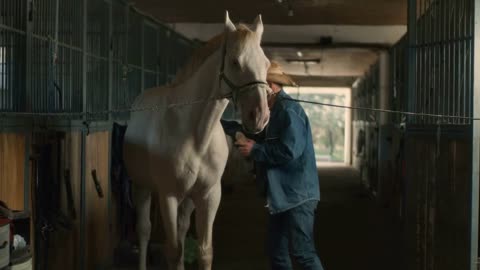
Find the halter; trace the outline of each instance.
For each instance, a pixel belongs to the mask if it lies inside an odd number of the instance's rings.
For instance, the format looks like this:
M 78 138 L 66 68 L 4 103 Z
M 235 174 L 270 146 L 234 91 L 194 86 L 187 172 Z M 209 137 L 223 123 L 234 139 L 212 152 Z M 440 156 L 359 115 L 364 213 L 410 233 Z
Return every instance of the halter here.
M 263 81 L 252 81 L 245 84 L 239 86 L 232 82 L 227 76 L 224 72 L 226 55 L 227 51 L 227 35 L 225 35 L 225 40 L 222 53 L 222 59 L 221 66 L 219 74 L 219 85 L 220 87 L 222 81 L 224 81 L 231 90 L 232 91 L 224 96 L 226 98 L 232 98 L 232 99 L 235 105 L 236 103 L 237 97 L 240 93 L 244 92 L 253 88 L 253 86 L 261 85 L 265 85 L 268 87 L 267 83 Z

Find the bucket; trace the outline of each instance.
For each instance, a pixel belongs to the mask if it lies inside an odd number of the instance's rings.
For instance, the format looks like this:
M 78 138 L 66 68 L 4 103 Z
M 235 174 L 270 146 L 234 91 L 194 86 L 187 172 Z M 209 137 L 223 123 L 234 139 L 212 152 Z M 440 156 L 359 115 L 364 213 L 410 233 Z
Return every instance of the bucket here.
M 10 221 L 11 220 L 7 219 L 0 218 L 0 269 L 9 265 L 10 261 Z

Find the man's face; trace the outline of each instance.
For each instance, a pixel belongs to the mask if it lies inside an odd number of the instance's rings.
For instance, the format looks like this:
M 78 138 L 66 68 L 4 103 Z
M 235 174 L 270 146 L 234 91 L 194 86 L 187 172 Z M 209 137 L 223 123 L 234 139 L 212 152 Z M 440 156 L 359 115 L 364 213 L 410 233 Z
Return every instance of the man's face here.
M 268 81 L 267 82 L 268 84 L 271 89 L 272 89 L 273 93 L 277 93 L 281 90 L 281 86 L 276 83 Z
M 272 108 L 275 101 L 275 99 L 277 95 L 280 91 L 281 90 L 281 86 L 275 83 L 268 81 L 267 82 L 269 86 L 272 90 L 272 92 L 268 97 L 268 104 L 270 108 Z

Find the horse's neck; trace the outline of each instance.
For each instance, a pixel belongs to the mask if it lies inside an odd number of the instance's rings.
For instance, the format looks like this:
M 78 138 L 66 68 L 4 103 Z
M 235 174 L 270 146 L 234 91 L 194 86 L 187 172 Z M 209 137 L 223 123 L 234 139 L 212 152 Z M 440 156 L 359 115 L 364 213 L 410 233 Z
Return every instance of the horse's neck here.
M 204 153 L 212 140 L 214 135 L 219 135 L 218 130 L 220 123 L 220 119 L 229 101 L 222 100 L 224 101 L 217 101 L 208 103 L 201 111 L 198 123 L 191 123 L 195 125 L 194 130 L 194 137 L 195 145 L 197 149 L 200 153 Z M 223 133 L 220 134 L 224 137 Z
M 219 70 L 221 58 L 220 50 L 216 50 L 218 51 L 211 55 L 199 69 L 182 87 L 184 91 L 193 101 L 206 99 L 205 101 L 191 107 L 190 113 L 191 119 L 196 122 L 191 122 L 195 145 L 199 152 L 205 152 L 214 133 L 220 124 L 220 119 L 225 109 L 228 104 L 228 100 L 224 99 L 217 99 L 223 94 L 219 84 Z
M 222 90 L 219 83 L 220 62 L 222 57 L 220 49 L 219 49 L 208 57 L 204 62 L 193 75 L 178 87 L 182 90 L 175 95 L 180 98 L 185 99 L 192 101 L 205 99 L 209 98 L 218 97 L 222 95 Z

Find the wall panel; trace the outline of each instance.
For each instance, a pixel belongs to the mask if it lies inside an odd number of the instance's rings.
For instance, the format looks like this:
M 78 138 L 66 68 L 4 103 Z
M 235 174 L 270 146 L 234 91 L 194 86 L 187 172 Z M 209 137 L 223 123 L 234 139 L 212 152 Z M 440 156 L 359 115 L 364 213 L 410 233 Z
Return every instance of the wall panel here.
M 85 219 L 86 244 L 85 248 L 86 260 L 86 269 L 95 269 L 98 267 L 105 267 L 109 262 L 112 257 L 111 235 L 109 219 L 108 203 L 109 197 L 109 140 L 110 132 L 99 132 L 91 133 L 86 137 L 85 170 L 85 198 L 86 206 Z M 103 193 L 103 199 L 98 195 L 92 175 L 92 170 L 96 170 L 97 178 Z
M 18 133 L 0 133 L 0 200 L 4 201 L 10 209 L 20 210 L 24 210 L 24 192 L 25 170 L 25 135 Z

